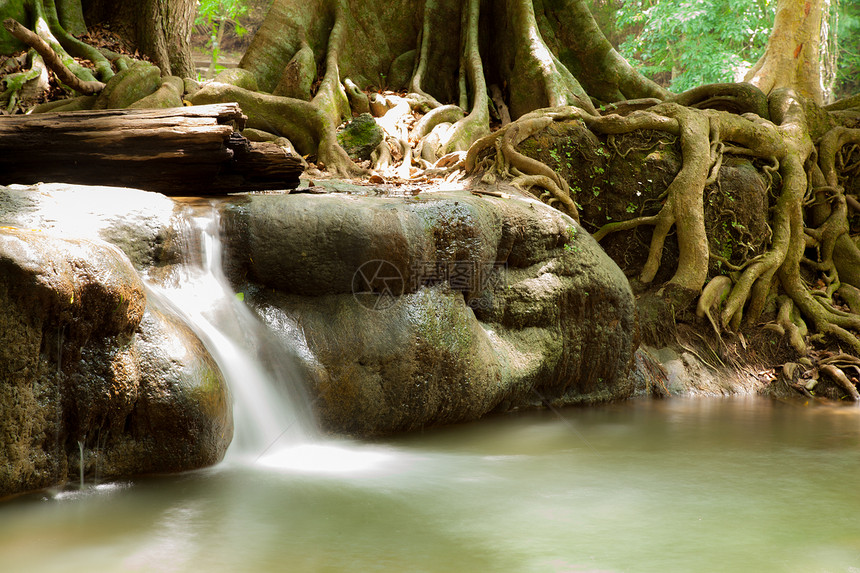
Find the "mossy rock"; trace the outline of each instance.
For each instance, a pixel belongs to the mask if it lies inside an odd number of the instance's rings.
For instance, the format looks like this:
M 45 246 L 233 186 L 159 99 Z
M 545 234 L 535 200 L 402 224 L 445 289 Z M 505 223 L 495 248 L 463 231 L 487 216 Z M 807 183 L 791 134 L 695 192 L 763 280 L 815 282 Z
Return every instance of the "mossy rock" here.
M 134 65 L 117 73 L 107 84 L 96 101 L 93 109 L 123 109 L 157 91 L 162 85 L 160 68 L 145 62 L 139 62 Z
M 338 141 L 352 159 L 363 160 L 370 159 L 371 154 L 382 141 L 383 137 L 382 129 L 378 125 L 372 116 L 368 113 L 363 113 L 351 121 L 337 135 Z
M 593 403 L 626 398 L 634 388 L 628 374 L 638 339 L 634 299 L 626 278 L 588 233 L 559 211 L 530 200 L 478 197 L 462 191 L 428 192 L 409 198 L 350 194 L 346 185 L 337 193 L 245 196 L 222 212 L 227 240 L 225 255 L 228 272 L 246 302 L 282 338 L 293 342 L 319 423 L 325 431 L 363 437 L 376 436 L 477 419 L 490 413 L 549 404 L 556 406 Z

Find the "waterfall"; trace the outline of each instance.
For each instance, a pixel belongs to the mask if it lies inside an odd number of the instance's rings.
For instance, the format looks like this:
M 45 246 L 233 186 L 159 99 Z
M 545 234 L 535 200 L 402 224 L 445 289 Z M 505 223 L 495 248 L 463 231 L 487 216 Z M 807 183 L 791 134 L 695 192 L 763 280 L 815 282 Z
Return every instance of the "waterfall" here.
M 311 438 L 309 414 L 300 407 L 302 391 L 293 353 L 260 320 L 246 305 L 242 294 L 233 291 L 223 271 L 219 213 L 211 204 L 204 208 L 188 206 L 184 215 L 182 234 L 184 263 L 169 280 L 146 280 L 149 294 L 183 318 L 199 337 L 215 360 L 227 382 L 233 400 L 234 437 L 226 457 L 231 460 L 255 460 L 272 450 L 305 443 Z

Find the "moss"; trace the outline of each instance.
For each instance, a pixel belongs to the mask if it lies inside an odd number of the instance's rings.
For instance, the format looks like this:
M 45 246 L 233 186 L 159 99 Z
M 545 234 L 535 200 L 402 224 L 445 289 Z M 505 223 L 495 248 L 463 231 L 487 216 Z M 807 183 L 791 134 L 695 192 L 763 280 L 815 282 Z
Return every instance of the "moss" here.
M 239 68 L 231 68 L 220 72 L 214 79 L 214 81 L 228 84 L 252 91 L 259 91 L 258 83 L 256 77 L 252 72 Z
M 107 84 L 96 101 L 94 109 L 123 109 L 135 102 L 155 92 L 161 85 L 161 73 L 158 67 L 144 62 L 140 62 L 131 67 L 116 74 Z
M 363 113 L 345 126 L 344 129 L 337 134 L 338 143 L 345 149 L 350 158 L 354 159 L 365 160 L 370 159 L 371 154 L 382 141 L 383 137 L 382 131 L 372 116 L 368 113 Z
M 416 305 L 417 312 L 413 315 L 417 331 L 422 341 L 442 357 L 459 360 L 467 360 L 474 345 L 473 334 L 464 306 L 457 305 L 455 301 L 456 297 L 446 297 L 448 304 L 439 304 L 439 298 L 430 296 L 429 291 L 425 291 L 428 303 Z
M 25 3 L 21 0 L 13 0 L 9 1 L 0 2 L 0 22 L 10 17 L 22 23 L 28 22 L 27 11 L 25 7 Z M 11 55 L 27 47 L 24 44 L 9 34 L 4 27 L 0 27 L 0 55 Z

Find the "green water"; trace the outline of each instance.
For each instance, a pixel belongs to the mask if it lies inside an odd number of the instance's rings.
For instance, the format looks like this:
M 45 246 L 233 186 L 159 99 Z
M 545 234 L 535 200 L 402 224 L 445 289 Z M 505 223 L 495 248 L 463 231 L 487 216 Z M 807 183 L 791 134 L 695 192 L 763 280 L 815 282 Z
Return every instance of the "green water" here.
M 781 403 L 760 399 L 678 399 L 666 401 L 637 401 L 603 407 L 511 415 L 375 443 L 331 443 L 274 453 L 252 465 L 234 463 L 179 476 L 159 477 L 24 497 L 0 505 L 0 570 L 12 572 L 210 571 L 316 571 L 707 572 L 860 572 L 860 409 Z

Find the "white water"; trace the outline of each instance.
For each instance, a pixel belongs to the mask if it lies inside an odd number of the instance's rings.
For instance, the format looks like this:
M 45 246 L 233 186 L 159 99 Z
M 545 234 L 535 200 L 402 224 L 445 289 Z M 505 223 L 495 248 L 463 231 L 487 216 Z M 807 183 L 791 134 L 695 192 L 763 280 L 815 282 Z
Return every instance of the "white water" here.
M 182 318 L 200 338 L 218 365 L 228 385 L 233 400 L 234 438 L 226 456 L 233 461 L 255 461 L 265 455 L 299 445 L 306 445 L 313 435 L 308 414 L 299 405 L 303 394 L 292 354 L 253 313 L 243 301 L 243 295 L 232 291 L 223 271 L 219 215 L 214 207 L 189 209 L 184 225 L 183 235 L 185 263 L 172 278 L 159 284 L 149 279 L 147 285 L 151 296 Z

